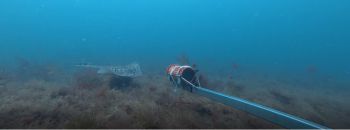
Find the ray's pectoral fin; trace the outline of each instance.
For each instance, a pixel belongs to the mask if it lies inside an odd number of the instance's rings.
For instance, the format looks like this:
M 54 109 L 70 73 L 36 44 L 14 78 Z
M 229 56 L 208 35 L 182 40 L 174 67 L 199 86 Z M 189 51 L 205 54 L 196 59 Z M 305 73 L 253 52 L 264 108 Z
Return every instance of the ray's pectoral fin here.
M 101 68 L 99 69 L 98 69 L 97 73 L 100 74 L 104 74 L 111 73 L 110 70 L 109 70 L 105 68 Z

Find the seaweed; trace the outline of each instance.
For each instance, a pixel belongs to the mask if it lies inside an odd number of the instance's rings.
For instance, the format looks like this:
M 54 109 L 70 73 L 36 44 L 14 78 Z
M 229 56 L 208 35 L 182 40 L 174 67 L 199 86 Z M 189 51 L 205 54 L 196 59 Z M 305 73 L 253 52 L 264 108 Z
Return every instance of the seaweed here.
M 195 104 L 194 110 L 200 114 L 202 116 L 212 116 L 213 114 L 211 110 L 205 107 L 201 104 L 197 104 L 196 106 Z
M 202 86 L 209 86 L 210 84 L 209 83 L 209 79 L 207 78 L 208 77 L 203 74 L 200 74 L 198 77 L 198 79 L 200 82 Z
M 10 81 L 10 74 L 8 73 L 4 70 L 0 69 L 0 85 L 4 86 L 5 85 Z
M 15 76 L 12 68 L 8 66 L 1 66 L 0 64 L 0 82 L 4 85 L 5 85 L 10 82 L 12 82 L 17 79 L 16 78 Z
M 183 54 L 179 55 L 177 59 L 180 64 L 183 65 L 190 65 L 191 63 L 189 58 L 188 55 L 187 56 L 184 52 Z
M 34 79 L 39 79 L 47 81 L 53 81 L 63 77 L 60 77 L 62 72 L 56 64 L 45 63 L 41 64 L 35 63 L 30 62 L 28 59 L 22 58 L 18 58 L 17 61 L 18 62 L 16 70 L 16 77 L 21 80 L 26 81 Z
M 74 80 L 74 86 L 78 88 L 79 89 L 95 89 L 101 87 L 103 85 L 103 81 L 102 80 L 99 76 L 95 70 L 93 70 L 87 69 L 89 70 L 85 70 L 76 72 L 73 78 Z
M 40 78 L 21 82 L 17 82 L 17 80 L 10 80 L 7 86 L 1 87 L 1 97 L 0 104 L 4 104 L 0 107 L 0 128 L 112 128 L 220 128 L 281 128 L 275 125 L 241 111 L 239 111 L 180 89 L 176 92 L 172 92 L 172 87 L 164 75 L 146 75 L 143 77 L 135 79 L 127 85 L 116 80 L 111 83 L 112 77 L 108 75 L 98 75 L 95 70 L 87 70 L 83 71 L 78 71 L 64 78 L 66 82 L 57 82 Z M 253 99 L 258 102 L 268 106 L 272 106 L 282 110 L 328 126 L 334 128 L 345 128 L 349 127 L 349 111 L 350 106 L 348 102 L 338 103 L 328 97 L 323 96 L 321 90 L 309 90 L 287 87 L 280 89 L 272 86 L 286 85 L 272 79 L 265 79 L 267 84 L 261 85 L 261 79 L 249 78 L 245 80 L 236 79 L 232 80 L 220 76 L 216 77 L 212 76 L 214 80 L 207 80 L 207 85 L 213 85 L 222 86 L 222 88 L 213 88 L 225 90 L 225 93 L 234 94 L 247 99 Z M 318 94 L 310 95 L 312 91 L 317 91 Z M 206 80 L 202 76 L 202 83 Z M 335 94 L 327 92 L 331 95 Z
M 234 80 L 230 79 L 226 82 L 226 88 L 229 88 L 230 91 L 234 93 L 241 93 L 245 91 L 246 90 L 246 86 L 245 86 L 241 84 L 237 84 Z
M 58 98 L 68 96 L 72 91 L 70 88 L 64 87 L 62 88 L 61 88 L 58 90 L 51 93 L 51 98 Z
M 289 105 L 293 103 L 293 99 L 292 98 L 287 96 L 280 92 L 278 92 L 275 90 L 271 90 L 270 93 L 274 98 L 275 99 L 284 105 Z
M 65 126 L 66 129 L 99 129 L 103 128 L 98 122 L 95 116 L 87 114 L 84 114 L 84 115 L 77 117 L 69 121 Z

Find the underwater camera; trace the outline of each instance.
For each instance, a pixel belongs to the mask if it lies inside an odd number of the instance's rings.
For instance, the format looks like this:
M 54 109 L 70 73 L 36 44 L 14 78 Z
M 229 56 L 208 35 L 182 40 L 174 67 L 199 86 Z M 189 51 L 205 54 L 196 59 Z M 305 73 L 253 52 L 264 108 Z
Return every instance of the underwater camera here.
M 252 102 L 246 100 L 238 97 L 226 95 L 222 93 L 218 92 L 202 87 L 198 78 L 197 74 L 198 70 L 193 67 L 185 65 L 184 66 L 173 64 L 166 69 L 166 73 L 171 81 L 175 87 L 179 87 L 190 92 L 207 98 L 239 110 L 244 111 L 251 114 L 255 116 L 271 122 L 285 128 L 292 129 L 329 129 L 326 127 L 307 120 L 282 112 L 272 108 L 268 107 Z

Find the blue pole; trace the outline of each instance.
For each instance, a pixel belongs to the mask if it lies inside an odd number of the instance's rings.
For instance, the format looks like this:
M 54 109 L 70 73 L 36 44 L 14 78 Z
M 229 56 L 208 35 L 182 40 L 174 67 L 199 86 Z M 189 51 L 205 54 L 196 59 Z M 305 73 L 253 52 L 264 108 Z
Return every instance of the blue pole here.
M 196 93 L 203 96 L 221 103 L 234 108 L 240 110 L 244 111 L 256 116 L 264 119 L 288 129 L 330 129 L 328 128 L 309 121 L 300 118 L 280 111 L 248 101 L 237 97 L 225 95 L 211 90 L 200 87 L 194 87 L 193 89 L 193 93 Z
M 329 128 L 295 116 L 276 110 L 262 105 L 245 100 L 237 97 L 231 96 L 230 96 L 217 92 L 202 87 L 198 87 L 194 85 L 185 79 L 183 78 L 181 79 L 191 85 L 192 89 L 192 92 L 197 94 L 208 98 L 221 103 L 239 110 L 244 111 L 261 118 L 276 124 L 285 128 L 292 129 L 329 129 Z

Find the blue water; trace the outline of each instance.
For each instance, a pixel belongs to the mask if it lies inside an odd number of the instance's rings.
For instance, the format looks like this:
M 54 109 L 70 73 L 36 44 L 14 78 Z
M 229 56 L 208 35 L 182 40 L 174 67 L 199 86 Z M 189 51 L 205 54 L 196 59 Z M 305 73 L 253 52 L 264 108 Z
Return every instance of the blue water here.
M 309 66 L 315 67 L 319 73 L 341 78 L 350 77 L 350 47 L 349 42 L 350 18 L 349 1 L 345 0 L 283 0 L 223 0 L 219 1 L 211 0 L 111 0 L 104 1 L 94 0 L 62 0 L 58 1 L 40 0 L 2 0 L 0 4 L 0 46 L 1 64 L 11 66 L 19 56 L 38 62 L 47 62 L 69 66 L 84 61 L 99 64 L 113 64 L 135 62 L 141 63 L 146 68 L 162 69 L 169 64 L 176 62 L 176 57 L 182 54 L 188 55 L 192 61 L 199 65 L 202 70 L 215 73 L 225 73 L 224 69 L 220 72 L 218 68 L 230 68 L 232 64 L 239 64 L 240 68 L 246 71 L 261 71 L 265 73 L 293 73 L 302 75 Z
M 169 64 L 179 63 L 178 58 L 182 55 L 187 55 L 192 64 L 196 64 L 201 71 L 212 77 L 228 77 L 232 75 L 236 78 L 248 76 L 247 80 L 256 78 L 255 75 L 266 75 L 265 79 L 287 80 L 291 84 L 295 82 L 312 80 L 312 87 L 319 89 L 326 88 L 341 92 L 344 88 L 349 89 L 350 77 L 350 0 L 344 0 L 102 0 L 0 0 L 0 67 L 15 69 L 19 59 L 25 59 L 36 64 L 54 64 L 62 67 L 68 71 L 74 69 L 74 65 L 84 62 L 101 65 L 139 63 L 142 67 L 145 74 L 162 73 Z M 311 86 L 307 84 L 300 87 Z

